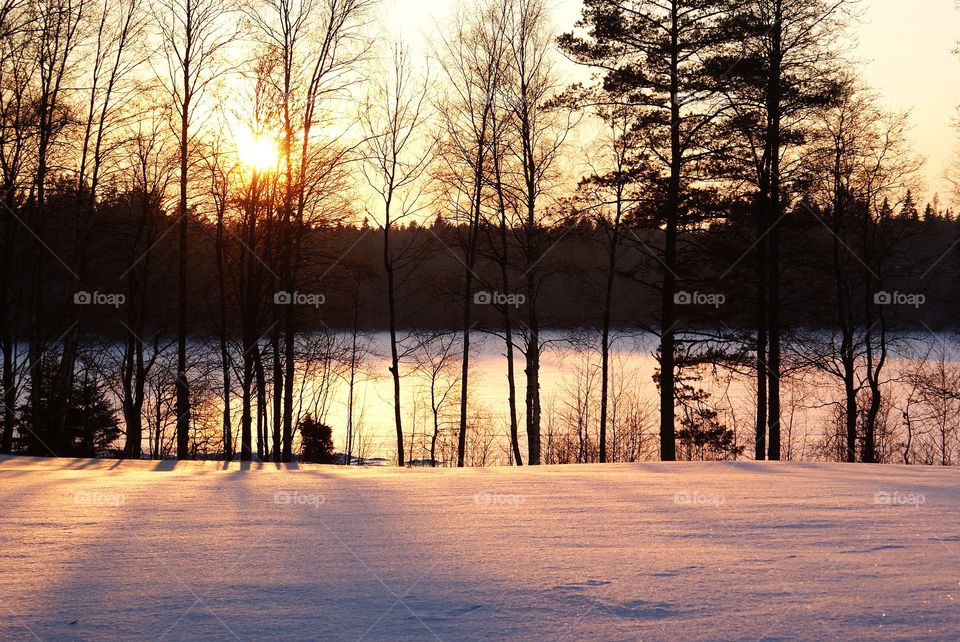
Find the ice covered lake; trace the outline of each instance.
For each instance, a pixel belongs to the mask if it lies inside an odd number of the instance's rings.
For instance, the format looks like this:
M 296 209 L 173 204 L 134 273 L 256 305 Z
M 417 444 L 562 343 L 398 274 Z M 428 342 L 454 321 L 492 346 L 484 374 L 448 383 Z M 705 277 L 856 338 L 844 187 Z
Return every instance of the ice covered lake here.
M 546 331 L 540 367 L 541 437 L 549 455 L 551 440 L 564 440 L 582 429 L 585 439 L 596 445 L 600 411 L 601 365 L 596 333 L 581 333 Z M 659 393 L 653 377 L 658 369 L 656 335 L 635 331 L 615 331 L 610 360 L 610 437 L 636 429 L 641 442 L 632 455 L 633 460 L 657 459 Z M 510 464 L 507 364 L 504 345 L 500 338 L 477 332 L 472 341 L 469 395 L 468 463 L 481 466 Z M 816 368 L 795 368 L 803 359 L 793 358 L 782 381 L 784 459 L 822 459 L 821 444 L 836 418 L 833 412 L 842 406 L 843 384 L 837 377 Z M 372 334 L 362 368 L 358 371 L 352 397 L 356 439 L 366 456 L 395 462 L 396 452 L 392 381 L 389 374 L 389 339 L 385 333 Z M 707 365 L 687 372 L 691 384 L 709 392 L 708 405 L 717 411 L 720 422 L 734 431 L 736 442 L 752 453 L 755 426 L 756 384 L 753 376 L 728 367 Z M 891 352 L 884 369 L 883 384 L 885 398 L 891 405 L 891 432 L 898 432 L 899 413 L 911 391 L 902 381 L 921 364 L 918 356 L 941 350 L 948 368 L 960 365 L 960 344 L 955 336 L 926 334 L 891 341 Z M 430 377 L 417 351 L 411 351 L 401 362 L 401 403 L 407 455 L 419 460 L 427 457 L 434 424 L 430 406 Z M 315 363 L 312 380 L 298 389 L 300 408 L 314 408 L 333 429 L 335 449 L 345 451 L 350 394 L 342 369 L 338 377 L 321 377 Z M 448 465 L 455 463 L 455 445 L 459 419 L 459 342 L 450 369 L 441 373 L 434 384 L 439 393 L 454 385 L 439 411 L 440 434 L 437 460 Z M 525 362 L 518 348 L 514 356 L 518 418 L 522 453 L 526 451 L 524 428 Z
M 340 454 L 348 451 L 348 425 L 353 425 L 352 455 L 368 463 L 395 464 L 397 449 L 388 334 L 362 334 L 350 386 L 350 333 L 329 331 L 300 337 L 294 389 L 294 416 L 299 419 L 310 413 L 332 428 L 334 448 Z M 597 460 L 601 389 L 601 362 L 596 333 L 550 330 L 541 335 L 545 344 L 540 362 L 541 437 L 547 464 Z M 912 402 L 913 432 L 930 436 L 942 428 L 947 434 L 944 445 L 948 460 L 960 449 L 957 399 L 946 400 L 943 408 L 921 407 L 909 382 L 920 370 L 935 374 L 941 356 L 945 381 L 960 380 L 960 341 L 952 334 L 929 334 L 892 340 L 882 379 L 887 451 L 884 461 L 903 462 L 902 444 L 907 442 L 903 412 Z M 455 465 L 460 406 L 460 335 L 446 335 L 449 360 L 431 379 L 431 361 L 443 352 L 436 343 L 420 343 L 422 335 L 404 337 L 401 365 L 401 410 L 407 463 L 427 463 L 434 429 L 431 386 L 437 394 L 437 464 Z M 659 394 L 655 383 L 657 336 L 637 331 L 617 331 L 610 351 L 608 452 L 614 461 L 642 461 L 658 459 Z M 811 365 L 809 358 L 791 353 L 781 385 L 784 460 L 836 460 L 837 454 L 826 447 L 843 411 L 843 386 L 836 374 Z M 477 331 L 472 339 L 471 350 L 466 461 L 469 466 L 511 465 L 507 364 L 503 339 Z M 752 454 L 755 426 L 756 384 L 748 362 L 737 366 L 729 362 L 684 370 L 688 383 L 709 393 L 705 406 L 717 411 L 719 423 L 733 431 L 735 444 Z M 196 341 L 190 345 L 193 422 L 200 458 L 221 459 L 223 402 L 219 348 L 215 341 Z M 144 410 L 144 457 L 173 457 L 176 412 L 172 393 L 175 352 L 167 345 L 147 380 Z M 92 363 L 95 373 L 112 383 L 105 392 L 120 418 L 119 382 L 123 345 L 110 343 Z M 520 449 L 525 454 L 525 361 L 518 348 L 514 356 Z M 242 387 L 235 371 L 231 381 L 231 414 L 235 452 L 239 450 Z M 265 407 L 266 443 L 271 446 L 273 375 L 267 358 Z M 914 452 L 911 462 L 940 461 L 926 450 L 922 458 Z M 240 365 L 239 344 L 231 343 L 234 371 Z M 584 443 L 585 458 L 570 457 L 569 449 Z M 864 386 L 862 358 L 857 368 L 858 385 Z M 255 428 L 252 449 L 257 453 L 260 436 Z M 20 405 L 26 404 L 26 387 L 22 385 Z M 253 415 L 257 426 L 258 405 L 254 398 Z
M 351 390 L 349 360 L 350 334 L 307 335 L 297 366 L 294 404 L 297 418 L 309 412 L 332 427 L 335 450 L 347 453 L 347 426 L 353 424 L 352 454 L 368 462 L 396 463 L 396 439 L 388 336 L 382 332 L 362 336 Z M 552 458 L 553 444 L 585 439 L 594 452 L 588 461 L 596 461 L 602 366 L 595 334 L 547 331 L 540 366 L 541 432 L 547 462 L 568 463 L 561 455 Z M 428 460 L 434 427 L 430 390 L 432 385 L 437 395 L 437 460 L 442 466 L 455 464 L 459 411 L 460 344 L 457 336 L 447 345 L 450 355 L 445 367 L 431 379 L 431 360 L 439 357 L 437 344 L 417 345 L 418 337 L 406 337 L 401 364 L 401 407 L 407 463 Z M 655 382 L 657 337 L 637 331 L 618 331 L 611 349 L 610 376 L 610 452 L 618 462 L 657 459 L 658 391 Z M 467 461 L 469 465 L 509 465 L 510 458 L 507 363 L 502 339 L 477 332 L 471 343 Z M 815 367 L 797 368 L 792 362 L 781 385 L 784 458 L 796 460 L 824 459 L 823 438 L 837 419 L 835 411 L 842 407 L 842 381 Z M 756 401 L 754 377 L 727 364 L 686 371 L 692 384 L 709 392 L 707 405 L 716 410 L 720 421 L 734 432 L 736 443 L 752 451 Z M 893 411 L 887 419 L 895 424 L 911 390 L 903 382 L 922 364 L 917 356 L 943 354 L 947 368 L 960 368 L 960 343 L 951 335 L 933 335 L 921 338 L 902 338 L 893 343 L 883 376 L 884 395 Z M 195 342 L 189 353 L 205 365 L 193 369 L 196 414 L 193 425 L 214 444 L 205 457 L 217 458 L 223 409 L 218 348 L 214 344 Z M 169 380 L 162 387 L 148 384 L 144 452 L 153 452 L 154 427 L 162 423 L 164 457 L 170 455 L 174 440 Z M 518 348 L 514 361 L 521 452 L 525 452 L 525 362 Z M 236 441 L 241 417 L 240 385 L 234 376 L 231 413 Z M 266 421 L 270 425 L 272 384 L 268 381 Z M 628 445 L 621 449 L 616 444 L 619 435 Z M 164 405 L 159 415 L 154 405 L 162 400 Z M 253 447 L 257 451 L 258 434 L 254 430 Z M 891 424 L 893 434 L 903 427 Z M 901 461 L 894 453 L 889 460 Z
M 424 640 L 532 639 L 555 640 L 960 640 L 960 470 L 950 468 L 790 463 L 661 463 L 446 470 L 268 465 L 213 462 L 59 460 L 0 457 L 0 587 L 0 640 L 83 640 Z

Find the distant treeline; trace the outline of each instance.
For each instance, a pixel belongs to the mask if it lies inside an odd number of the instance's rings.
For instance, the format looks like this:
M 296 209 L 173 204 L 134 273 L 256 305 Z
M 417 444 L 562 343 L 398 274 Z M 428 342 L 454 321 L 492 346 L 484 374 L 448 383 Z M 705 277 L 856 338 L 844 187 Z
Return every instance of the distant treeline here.
M 76 229 L 77 195 L 64 191 L 50 198 L 46 242 L 50 254 L 70 263 L 77 234 L 89 234 L 89 256 L 84 281 L 76 284 L 69 271 L 48 264 L 43 283 L 44 335 L 54 337 L 66 331 L 80 306 L 81 331 L 106 338 L 122 337 L 134 318 L 152 333 L 174 335 L 176 318 L 177 237 L 169 231 L 178 223 L 174 214 L 160 211 L 146 224 L 141 212 L 142 194 L 114 194 L 104 201 L 88 229 Z M 301 279 L 290 299 L 301 329 L 352 329 L 355 315 L 362 331 L 387 330 L 386 277 L 382 268 L 383 229 L 364 224 L 310 228 L 304 239 Z M 925 214 L 911 216 L 909 207 L 879 220 L 876 235 L 891 241 L 882 288 L 874 294 L 890 293 L 889 323 L 902 329 L 956 329 L 960 324 L 960 303 L 955 286 L 960 275 L 960 258 L 950 251 L 960 239 L 960 222 L 928 206 Z M 727 203 L 714 217 L 680 233 L 679 303 L 689 293 L 689 305 L 681 306 L 680 322 L 693 327 L 750 329 L 756 305 L 753 257 L 754 234 L 746 212 L 736 203 Z M 546 250 L 539 264 L 538 309 L 542 326 L 559 329 L 599 327 L 610 230 L 571 208 L 562 221 L 543 231 Z M 437 218 L 424 224 L 411 223 L 392 229 L 393 242 L 407 255 L 397 281 L 398 325 L 407 329 L 456 330 L 461 322 L 463 269 L 461 251 L 465 230 Z M 783 319 L 786 326 L 828 330 L 834 317 L 832 248 L 833 238 L 820 213 L 803 205 L 787 215 L 780 225 L 783 248 Z M 615 305 L 610 307 L 613 327 L 657 329 L 662 268 L 654 250 L 662 245 L 662 232 L 635 221 L 623 231 L 622 252 L 614 279 Z M 187 312 L 189 332 L 201 338 L 219 333 L 215 222 L 194 216 L 191 225 Z M 474 300 L 478 326 L 500 326 L 503 304 L 522 311 L 528 296 L 523 288 L 503 293 L 496 246 L 480 242 Z M 11 290 L 15 295 L 7 304 L 18 338 L 28 339 L 31 332 L 31 245 L 23 243 L 12 260 Z M 284 290 L 263 257 L 261 303 L 266 318 L 285 307 Z M 240 294 L 227 278 L 225 290 L 229 336 L 241 336 Z M 231 266 L 245 254 L 242 231 L 228 222 L 223 235 L 225 256 Z M 854 242 L 849 240 L 848 279 L 858 272 Z M 147 239 L 153 239 L 149 270 L 142 270 Z M 510 266 L 511 283 L 519 283 L 523 266 Z M 487 226 L 479 238 L 490 240 L 497 230 Z M 519 255 L 521 238 L 510 239 Z

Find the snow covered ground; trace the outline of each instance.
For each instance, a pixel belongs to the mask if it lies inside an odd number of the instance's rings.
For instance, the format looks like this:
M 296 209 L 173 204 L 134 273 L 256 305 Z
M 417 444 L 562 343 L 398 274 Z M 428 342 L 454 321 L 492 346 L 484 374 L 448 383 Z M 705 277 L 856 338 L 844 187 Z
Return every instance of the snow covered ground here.
M 0 639 L 233 639 L 398 640 L 402 639 L 693 640 L 960 640 L 960 470 L 893 466 L 758 463 L 656 464 L 549 467 L 534 469 L 408 470 L 231 464 L 2 458 L 0 464 Z

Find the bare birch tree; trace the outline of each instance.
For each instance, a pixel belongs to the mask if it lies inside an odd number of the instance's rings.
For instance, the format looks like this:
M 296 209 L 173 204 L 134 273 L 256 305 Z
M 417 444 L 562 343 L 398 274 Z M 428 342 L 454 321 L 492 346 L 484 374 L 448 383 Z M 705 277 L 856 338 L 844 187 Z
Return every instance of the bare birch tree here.
M 398 466 L 404 466 L 404 443 L 401 407 L 401 379 L 400 364 L 401 340 L 398 336 L 398 279 L 403 279 L 416 255 L 416 239 L 410 239 L 404 247 L 397 247 L 391 236 L 397 225 L 423 211 L 428 204 L 424 200 L 424 183 L 432 151 L 424 126 L 427 120 L 426 105 L 427 84 L 417 81 L 410 65 L 409 54 L 399 43 L 393 46 L 392 65 L 387 69 L 388 78 L 377 81 L 369 95 L 361 117 L 365 131 L 366 143 L 363 147 L 363 172 L 367 182 L 383 204 L 380 212 L 367 211 L 383 232 L 383 264 L 387 279 L 386 291 L 390 353 L 390 371 L 393 382 L 393 405 L 397 444 Z
M 195 149 L 198 113 L 202 114 L 202 104 L 207 88 L 225 70 L 220 62 L 225 49 L 236 33 L 231 23 L 231 4 L 226 0 L 154 0 L 153 13 L 161 35 L 166 66 L 165 83 L 179 121 L 174 126 L 179 147 L 179 190 L 177 212 L 179 232 L 177 355 L 176 397 L 177 401 L 177 458 L 187 459 L 189 448 L 190 414 L 190 388 L 187 370 L 187 319 L 188 235 L 190 211 L 190 174 L 196 159 Z

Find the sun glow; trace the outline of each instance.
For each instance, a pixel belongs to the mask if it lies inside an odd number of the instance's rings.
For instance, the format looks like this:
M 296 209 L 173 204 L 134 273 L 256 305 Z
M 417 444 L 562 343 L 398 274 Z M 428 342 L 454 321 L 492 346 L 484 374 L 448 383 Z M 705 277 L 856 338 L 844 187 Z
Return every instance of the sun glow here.
M 267 134 L 257 134 L 247 133 L 246 135 L 240 136 L 236 139 L 237 154 L 240 161 L 245 167 L 258 172 L 270 171 L 276 168 L 279 157 L 279 151 L 276 141 Z

